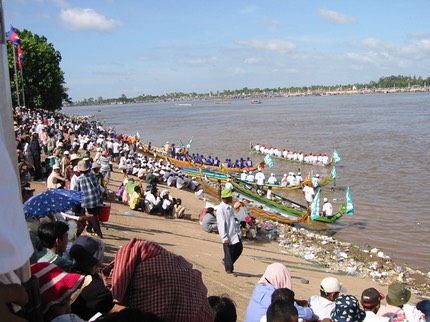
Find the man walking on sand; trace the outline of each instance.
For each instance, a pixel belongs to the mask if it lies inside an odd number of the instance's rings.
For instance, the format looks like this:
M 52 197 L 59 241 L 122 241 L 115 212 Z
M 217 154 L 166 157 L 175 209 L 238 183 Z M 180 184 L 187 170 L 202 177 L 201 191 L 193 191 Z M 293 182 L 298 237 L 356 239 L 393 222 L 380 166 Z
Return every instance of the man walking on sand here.
M 225 268 L 226 274 L 234 274 L 234 264 L 241 254 L 243 250 L 243 246 L 239 236 L 240 236 L 240 231 L 238 226 L 236 223 L 232 206 L 232 202 L 233 192 L 229 189 L 224 189 L 221 194 L 222 201 L 217 208 L 216 216 L 217 218 L 217 225 L 219 234 L 223 243 L 224 258 L 223 261 Z

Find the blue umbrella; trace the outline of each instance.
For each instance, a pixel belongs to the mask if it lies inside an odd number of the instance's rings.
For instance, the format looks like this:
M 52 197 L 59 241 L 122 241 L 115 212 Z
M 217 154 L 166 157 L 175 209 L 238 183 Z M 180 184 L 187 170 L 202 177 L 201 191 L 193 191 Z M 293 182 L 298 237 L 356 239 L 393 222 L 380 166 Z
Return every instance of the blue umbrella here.
M 48 215 L 71 209 L 72 207 L 81 203 L 83 198 L 83 193 L 78 191 L 63 189 L 53 189 L 41 193 L 32 197 L 24 203 L 24 213 L 26 217 L 34 217 L 39 218 L 44 217 Z

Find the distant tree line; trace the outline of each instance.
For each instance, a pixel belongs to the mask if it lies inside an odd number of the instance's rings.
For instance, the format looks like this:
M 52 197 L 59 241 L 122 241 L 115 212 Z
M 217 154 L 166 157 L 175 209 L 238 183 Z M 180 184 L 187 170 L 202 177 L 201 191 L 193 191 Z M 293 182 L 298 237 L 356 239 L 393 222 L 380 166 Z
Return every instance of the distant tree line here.
M 241 89 L 227 90 L 205 93 L 188 93 L 178 92 L 168 93 L 161 95 L 149 95 L 143 94 L 133 98 L 129 98 L 124 94 L 117 98 L 109 98 L 105 99 L 101 96 L 96 99 L 92 97 L 79 101 L 75 101 L 71 104 L 82 106 L 91 105 L 114 104 L 141 103 L 146 102 L 169 101 L 209 100 L 212 99 L 235 98 L 264 97 L 285 96 L 291 93 L 295 93 L 299 92 L 306 93 L 319 93 L 331 91 L 342 90 L 362 89 L 372 90 L 381 89 L 404 88 L 421 87 L 430 86 L 430 77 L 425 78 L 414 76 L 404 76 L 400 75 L 396 76 L 392 75 L 387 77 L 382 77 L 377 81 L 372 81 L 367 84 L 363 84 L 357 83 L 353 84 L 329 86 L 325 85 L 318 85 L 283 88 L 279 87 L 275 88 L 251 88 L 245 87 Z

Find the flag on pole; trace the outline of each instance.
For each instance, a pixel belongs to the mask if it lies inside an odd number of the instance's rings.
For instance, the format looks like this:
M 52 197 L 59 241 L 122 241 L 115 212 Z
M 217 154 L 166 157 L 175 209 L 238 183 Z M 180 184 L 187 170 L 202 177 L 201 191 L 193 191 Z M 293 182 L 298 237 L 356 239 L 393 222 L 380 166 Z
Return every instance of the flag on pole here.
M 20 39 L 16 31 L 13 27 L 11 24 L 10 32 L 9 30 L 7 41 L 12 42 L 13 45 L 19 45 L 20 43 Z
M 351 215 L 355 214 L 354 213 L 354 208 L 353 204 L 352 197 L 349 186 L 348 185 L 346 192 L 345 202 L 346 204 L 346 214 Z
M 273 158 L 268 154 L 264 157 L 264 162 L 269 168 L 273 168 L 274 164 Z
M 332 179 L 333 181 L 333 185 L 335 188 L 336 184 L 336 179 L 337 175 L 335 167 L 333 166 L 331 173 Z
M 22 53 L 21 45 L 18 44 L 17 48 L 18 54 L 18 66 L 19 70 L 22 70 L 22 66 L 24 58 L 23 51 Z
M 337 163 L 340 162 L 342 159 L 338 153 L 337 150 L 334 150 L 334 151 L 331 158 L 331 162 L 335 161 L 333 162 Z
M 311 210 L 310 216 L 311 220 L 314 220 L 318 218 L 319 217 L 320 199 L 320 189 L 318 189 L 318 191 L 313 200 L 310 206 L 310 210 Z

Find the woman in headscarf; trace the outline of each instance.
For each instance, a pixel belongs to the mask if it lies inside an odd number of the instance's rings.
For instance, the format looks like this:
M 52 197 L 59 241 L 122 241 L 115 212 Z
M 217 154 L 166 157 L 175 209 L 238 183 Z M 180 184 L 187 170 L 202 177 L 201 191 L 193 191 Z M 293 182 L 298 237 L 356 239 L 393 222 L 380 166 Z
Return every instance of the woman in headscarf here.
M 245 316 L 245 322 L 259 322 L 262 317 L 265 316 L 267 310 L 271 303 L 271 298 L 272 294 L 276 289 L 283 288 L 287 288 L 293 291 L 293 287 L 290 274 L 286 266 L 280 263 L 273 263 L 266 268 L 265 272 L 256 285 L 250 300 Z M 299 306 L 296 301 L 294 304 L 298 311 L 299 318 L 306 320 L 312 319 L 314 315 L 311 308 Z

